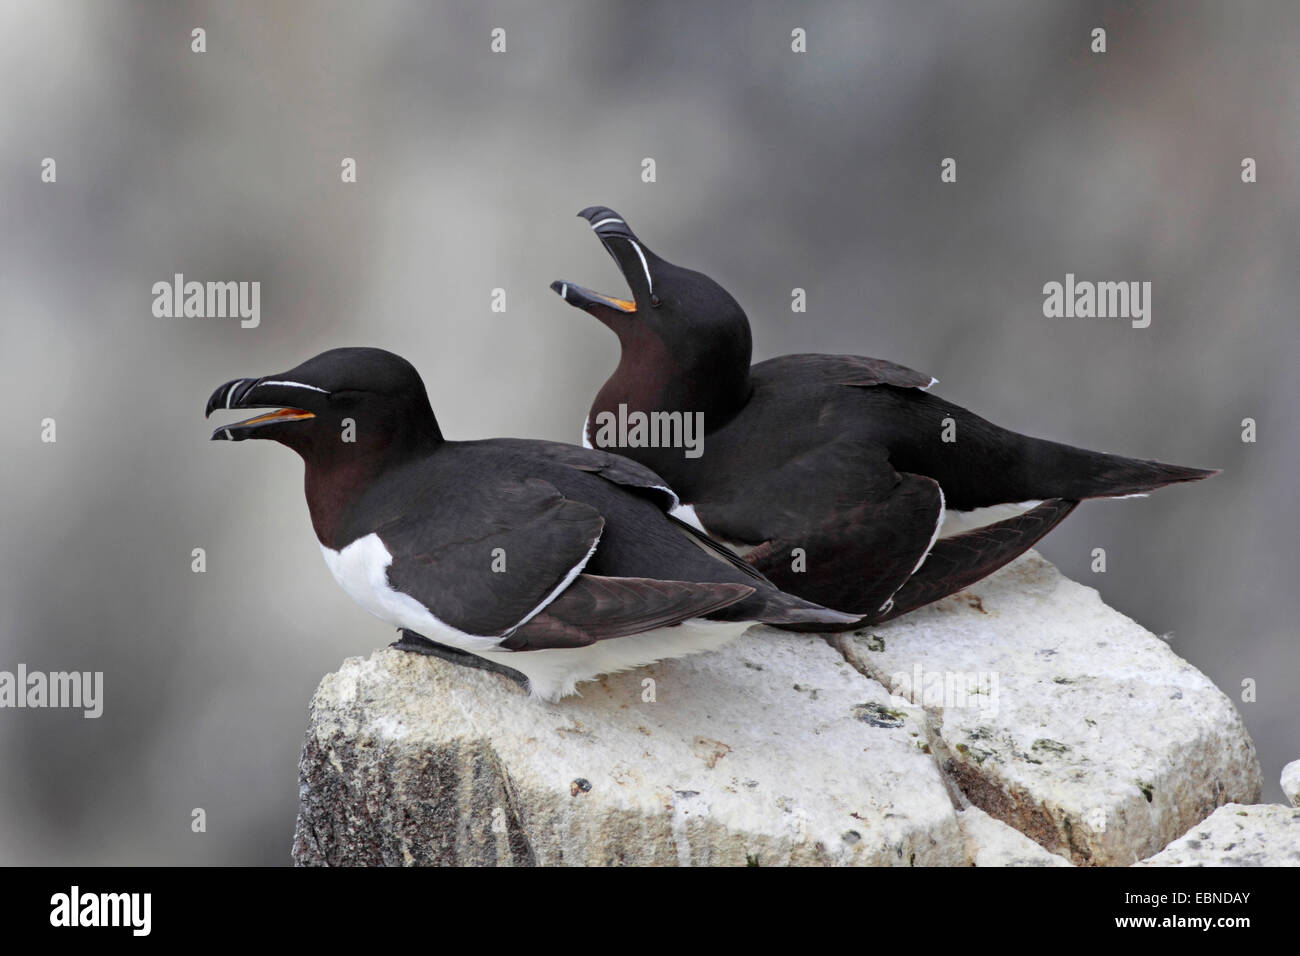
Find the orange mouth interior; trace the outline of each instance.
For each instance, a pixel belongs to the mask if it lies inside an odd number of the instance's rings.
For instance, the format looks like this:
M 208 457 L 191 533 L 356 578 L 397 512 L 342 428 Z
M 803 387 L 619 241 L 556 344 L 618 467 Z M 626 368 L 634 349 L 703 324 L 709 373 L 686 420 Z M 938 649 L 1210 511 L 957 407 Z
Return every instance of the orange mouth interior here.
M 314 418 L 314 414 L 305 410 L 292 408 L 283 408 L 258 417 L 253 418 L 240 423 L 242 425 L 249 425 L 271 421 L 293 421 Z
M 636 311 L 636 304 L 632 301 L 616 298 L 599 293 L 594 293 L 595 296 L 622 312 L 631 313 Z

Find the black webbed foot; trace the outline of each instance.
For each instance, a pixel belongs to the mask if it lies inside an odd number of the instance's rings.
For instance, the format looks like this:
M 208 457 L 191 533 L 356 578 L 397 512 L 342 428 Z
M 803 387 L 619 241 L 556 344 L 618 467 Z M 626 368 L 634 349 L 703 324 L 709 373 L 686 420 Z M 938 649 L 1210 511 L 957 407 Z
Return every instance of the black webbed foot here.
M 434 642 L 408 629 L 400 629 L 401 638 L 389 646 L 395 649 L 436 657 L 453 664 L 480 669 L 501 675 L 526 688 L 528 681 L 527 677 L 519 671 L 467 652 Z

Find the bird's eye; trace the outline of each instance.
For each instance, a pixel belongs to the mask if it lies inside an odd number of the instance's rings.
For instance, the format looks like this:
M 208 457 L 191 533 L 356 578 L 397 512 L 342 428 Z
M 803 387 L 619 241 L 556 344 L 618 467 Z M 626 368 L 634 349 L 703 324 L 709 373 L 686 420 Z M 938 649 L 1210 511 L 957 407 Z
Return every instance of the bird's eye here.
M 651 294 L 650 299 L 650 305 L 654 308 L 658 308 L 662 304 L 661 300 L 657 294 Z
M 329 401 L 331 405 L 344 408 L 356 406 L 360 402 L 364 393 L 358 390 L 345 389 L 333 391 L 329 395 Z

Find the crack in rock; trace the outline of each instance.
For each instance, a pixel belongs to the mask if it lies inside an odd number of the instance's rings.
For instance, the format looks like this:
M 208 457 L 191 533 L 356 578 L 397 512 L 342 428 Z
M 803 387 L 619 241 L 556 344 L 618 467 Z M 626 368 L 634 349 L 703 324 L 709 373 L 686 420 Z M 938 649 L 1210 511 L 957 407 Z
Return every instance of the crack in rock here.
M 925 709 L 928 744 L 945 779 L 968 801 L 1055 853 L 1067 854 L 1077 864 L 1126 865 L 1156 852 L 1229 800 L 1253 802 L 1260 792 L 1260 772 L 1254 748 L 1232 703 L 1209 680 L 1173 653 L 1165 642 L 1103 604 L 1095 591 L 1068 580 L 1032 551 L 978 585 L 978 600 L 967 591 L 869 631 L 835 636 L 831 643 L 861 675 Z

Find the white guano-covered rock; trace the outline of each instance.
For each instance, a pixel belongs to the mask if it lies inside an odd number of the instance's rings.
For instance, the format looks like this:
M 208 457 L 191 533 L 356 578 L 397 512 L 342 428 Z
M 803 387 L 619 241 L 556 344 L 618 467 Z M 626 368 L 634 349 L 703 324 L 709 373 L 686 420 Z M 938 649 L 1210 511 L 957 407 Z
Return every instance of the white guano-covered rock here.
M 1052 867 L 1071 866 L 1071 862 L 1059 855 L 1048 852 L 1029 838 L 974 806 L 970 806 L 958 814 L 966 842 L 967 855 L 974 866 L 985 867 Z
M 1167 643 L 1101 602 L 1096 591 L 1071 581 L 1032 551 L 965 592 L 849 639 L 844 645 L 857 666 L 903 699 L 923 705 L 931 718 L 933 749 L 968 800 L 1049 850 L 1067 855 L 1077 864 L 1126 865 L 1155 853 L 1226 802 L 1256 802 L 1262 784 L 1255 749 L 1233 704 L 1203 674 L 1177 656 Z
M 831 639 L 755 628 L 725 649 L 581 684 L 582 696 L 546 704 L 500 676 L 390 649 L 350 660 L 323 680 L 315 696 L 300 767 L 300 808 L 292 855 L 298 864 L 905 865 L 1127 865 L 1154 855 L 1226 804 L 1257 801 L 1261 777 L 1253 746 L 1231 701 L 1163 642 L 1031 553 L 967 591 L 887 625 Z M 1290 831 L 1271 817 L 1247 861 L 1284 859 L 1286 850 L 1267 844 Z M 1242 844 L 1226 838 L 1212 848 L 1234 860 Z
M 1229 804 L 1220 808 L 1161 851 L 1140 864 L 1148 866 L 1300 866 L 1300 808 L 1277 804 L 1247 805 Z
M 947 783 L 926 748 L 920 708 L 890 706 L 882 687 L 866 680 L 820 637 L 767 632 L 750 634 L 720 652 L 671 661 L 581 685 L 582 695 L 551 704 L 529 697 L 505 678 L 390 649 L 349 660 L 316 691 L 301 767 L 302 794 L 293 853 L 298 864 L 755 864 L 946 865 L 967 863 L 964 837 Z
M 1300 807 L 1300 759 L 1289 763 L 1283 768 L 1280 779 L 1280 783 L 1283 791 L 1293 806 Z

